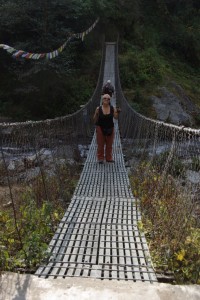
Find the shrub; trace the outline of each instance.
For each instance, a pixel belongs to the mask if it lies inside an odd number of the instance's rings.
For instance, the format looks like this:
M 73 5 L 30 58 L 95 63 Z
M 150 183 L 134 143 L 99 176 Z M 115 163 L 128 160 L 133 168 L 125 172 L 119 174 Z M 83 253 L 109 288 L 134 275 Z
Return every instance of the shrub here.
M 23 198 L 24 204 L 20 205 L 16 221 L 11 212 L 12 211 L 4 211 L 0 213 L 1 222 L 0 223 L 0 269 L 15 271 L 19 269 L 21 270 L 28 271 L 34 270 L 39 264 L 43 260 L 48 256 L 47 250 L 49 242 L 52 236 L 56 226 L 64 211 L 61 206 L 56 206 L 48 202 L 43 202 L 42 206 L 38 207 L 33 195 L 31 191 L 27 191 L 21 195 Z
M 178 158 L 174 156 L 171 157 L 169 163 L 168 160 L 170 154 L 169 151 L 167 151 L 160 154 L 161 155 L 156 155 L 153 161 L 154 166 L 158 169 L 159 173 L 160 172 L 166 167 L 167 169 L 167 173 L 171 174 L 172 176 L 179 177 L 184 177 L 185 175 L 185 167 L 182 161 Z
M 29 188 L 24 186 L 18 187 L 19 191 L 13 195 L 13 199 L 15 208 L 15 213 L 12 207 L 4 208 L 0 213 L 0 270 L 13 271 L 34 272 L 41 262 L 48 258 L 48 245 L 54 233 L 59 222 L 62 217 L 74 191 L 79 171 L 75 166 L 71 167 L 67 166 L 59 166 L 61 167 L 56 171 L 59 172 L 59 178 L 62 185 L 61 187 L 56 176 L 48 177 L 45 174 L 43 178 L 40 176 L 33 182 Z
M 148 240 L 150 249 L 156 270 L 169 271 L 173 272 L 175 283 L 200 283 L 199 273 L 200 265 L 200 228 L 198 228 L 196 220 L 194 216 L 194 207 L 187 191 L 170 175 L 163 178 L 156 168 L 146 163 L 142 163 L 135 171 L 131 178 L 131 183 L 135 197 L 141 200 L 142 220 L 139 225 L 139 228 L 144 231 Z
M 200 171 L 200 158 L 198 157 L 193 157 L 192 160 L 192 170 L 198 172 Z

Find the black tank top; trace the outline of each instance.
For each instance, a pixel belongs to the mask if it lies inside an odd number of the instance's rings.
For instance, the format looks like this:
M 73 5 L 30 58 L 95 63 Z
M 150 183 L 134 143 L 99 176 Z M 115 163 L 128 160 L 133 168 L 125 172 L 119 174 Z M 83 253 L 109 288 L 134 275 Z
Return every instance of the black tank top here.
M 103 114 L 102 106 L 100 106 L 99 109 L 99 117 L 97 122 L 96 123 L 97 126 L 100 126 L 104 128 L 113 128 L 114 126 L 113 118 L 114 114 L 114 107 L 112 106 L 110 106 L 110 113 L 108 114 Z

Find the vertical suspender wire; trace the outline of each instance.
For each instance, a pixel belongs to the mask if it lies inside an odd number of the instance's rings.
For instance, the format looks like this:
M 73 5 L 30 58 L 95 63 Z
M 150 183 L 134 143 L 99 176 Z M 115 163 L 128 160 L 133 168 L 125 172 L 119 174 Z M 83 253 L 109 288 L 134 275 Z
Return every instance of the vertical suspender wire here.
M 3 137 L 1 137 L 1 153 L 5 170 L 6 172 L 6 176 L 9 190 L 11 202 L 12 203 L 12 207 L 14 219 L 15 228 L 19 239 L 21 248 L 24 253 L 25 257 L 27 258 L 26 252 L 24 251 L 23 244 L 20 232 L 17 221 L 17 215 L 14 200 L 12 190 L 10 179 L 9 172 L 8 174 L 8 169 L 7 167 L 5 158 L 2 146 L 2 141 Z
M 45 196 L 46 197 L 46 201 L 49 202 L 49 199 L 46 186 L 45 181 L 45 176 L 41 165 L 41 161 L 39 156 L 38 153 L 37 149 L 38 147 L 37 148 L 38 143 L 37 142 L 37 138 L 38 132 L 36 132 L 35 133 L 35 128 L 36 130 L 37 131 L 38 127 L 35 123 L 32 123 L 32 129 L 33 133 L 32 131 L 33 137 L 33 146 L 37 162 L 38 162 L 39 167 L 42 180 Z
M 40 134 L 40 129 L 39 127 L 41 123 L 42 127 L 46 125 L 47 124 L 43 124 L 40 122 L 33 122 L 32 124 L 32 128 L 33 146 L 36 158 L 40 171 L 42 182 L 44 190 L 44 192 L 46 199 L 47 202 L 50 203 L 50 201 L 47 190 L 47 186 L 45 180 L 45 175 L 43 170 L 41 161 L 40 154 L 38 154 L 38 149 L 40 149 L 39 143 L 39 139 L 37 142 L 37 137 L 39 132 Z M 53 221 L 52 212 L 50 212 L 50 218 L 53 225 Z M 48 122 L 47 120 L 46 122 Z

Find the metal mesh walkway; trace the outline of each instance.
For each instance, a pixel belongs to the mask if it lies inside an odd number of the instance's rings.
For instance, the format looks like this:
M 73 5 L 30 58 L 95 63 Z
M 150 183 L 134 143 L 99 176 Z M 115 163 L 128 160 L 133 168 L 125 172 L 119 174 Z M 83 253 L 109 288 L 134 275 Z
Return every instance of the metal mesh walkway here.
M 40 267 L 35 274 L 44 277 L 67 277 L 71 276 L 100 278 L 101 279 L 110 279 L 157 282 L 151 262 L 147 245 L 144 235 L 139 232 L 137 224 L 140 219 L 140 210 L 132 194 L 129 181 L 124 162 L 117 121 L 115 123 L 115 139 L 113 147 L 113 157 L 116 163 L 105 163 L 101 165 L 97 163 L 96 154 L 96 136 L 94 135 L 84 167 L 78 184 L 71 202 L 50 244 L 51 257 L 47 265 Z M 114 83 L 114 54 L 115 44 L 107 44 L 106 53 L 106 60 L 104 72 L 104 80 L 110 79 Z M 115 104 L 115 98 L 113 97 L 113 104 Z

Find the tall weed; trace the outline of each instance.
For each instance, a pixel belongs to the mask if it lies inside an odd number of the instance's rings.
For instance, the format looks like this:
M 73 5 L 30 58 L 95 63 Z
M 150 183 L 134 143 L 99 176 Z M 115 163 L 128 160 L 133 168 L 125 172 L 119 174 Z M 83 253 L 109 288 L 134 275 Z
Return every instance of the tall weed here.
M 175 283 L 195 283 L 200 284 L 200 229 L 197 224 L 195 216 L 195 207 L 190 198 L 187 191 L 170 175 L 165 178 L 163 178 L 156 168 L 146 163 L 142 163 L 135 171 L 131 178 L 132 189 L 135 197 L 141 200 L 142 220 L 139 224 L 140 229 L 144 231 L 148 240 L 150 249 L 152 255 L 156 270 L 160 270 L 164 273 L 173 271 Z

